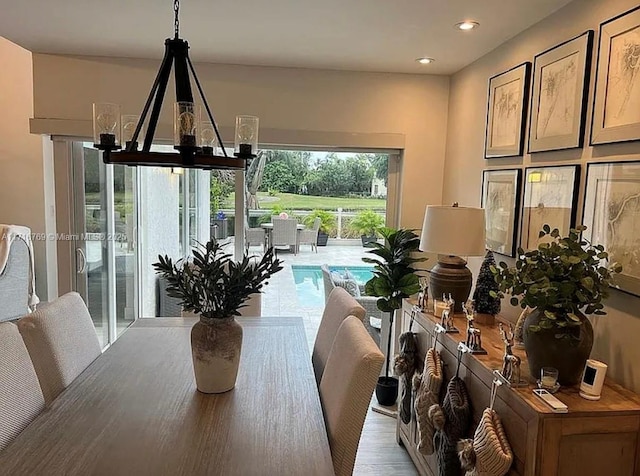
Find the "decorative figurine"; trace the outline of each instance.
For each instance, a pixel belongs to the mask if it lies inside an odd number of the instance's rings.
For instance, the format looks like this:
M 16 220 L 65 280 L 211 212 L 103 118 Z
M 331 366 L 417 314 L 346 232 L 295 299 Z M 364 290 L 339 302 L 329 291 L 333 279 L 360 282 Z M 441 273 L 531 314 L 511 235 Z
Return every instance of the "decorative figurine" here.
M 418 294 L 418 300 L 417 304 L 419 308 L 420 308 L 422 312 L 426 312 L 428 309 L 428 277 L 419 277 L 420 292 Z
M 512 349 L 514 338 L 513 326 L 509 325 L 509 333 L 506 332 L 502 323 L 499 323 L 500 334 L 505 346 L 505 353 L 503 357 L 503 364 L 501 372 L 502 376 L 509 381 L 510 384 L 515 386 L 520 384 L 520 370 L 521 358 L 513 354 Z
M 443 311 L 441 319 L 441 325 L 445 330 L 446 333 L 459 333 L 459 330 L 455 327 L 453 317 L 453 310 L 455 305 L 455 301 L 452 298 L 450 293 L 447 299 L 443 294 L 443 301 L 445 304 L 445 308 Z
M 467 333 L 466 345 L 470 350 L 472 354 L 487 354 L 486 350 L 482 349 L 481 336 L 481 330 L 473 326 L 475 311 L 472 315 L 467 313 Z

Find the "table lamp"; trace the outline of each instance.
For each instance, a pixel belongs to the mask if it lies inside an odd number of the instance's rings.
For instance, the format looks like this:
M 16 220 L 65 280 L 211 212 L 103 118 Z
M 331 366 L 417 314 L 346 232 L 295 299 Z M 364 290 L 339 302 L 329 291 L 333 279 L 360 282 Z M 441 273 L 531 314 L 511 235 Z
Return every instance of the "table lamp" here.
M 486 247 L 485 242 L 485 217 L 483 209 L 477 208 L 460 207 L 455 203 L 451 206 L 427 206 L 423 224 L 419 249 L 426 252 L 438 253 L 438 263 L 430 270 L 430 288 L 434 299 L 440 299 L 443 294 L 450 294 L 455 301 L 454 312 L 462 312 L 462 307 L 469 297 L 472 285 L 472 273 L 466 265 L 467 263 L 461 256 L 484 256 Z

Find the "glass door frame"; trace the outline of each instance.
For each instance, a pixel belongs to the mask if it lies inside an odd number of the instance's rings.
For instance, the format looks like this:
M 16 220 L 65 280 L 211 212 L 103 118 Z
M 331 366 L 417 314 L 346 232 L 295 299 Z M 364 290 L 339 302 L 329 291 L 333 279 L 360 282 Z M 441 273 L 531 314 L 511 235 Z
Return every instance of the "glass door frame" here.
M 75 273 L 71 277 L 72 289 L 80 294 L 88 303 L 88 271 L 85 208 L 86 203 L 85 184 L 85 168 L 84 149 L 88 143 L 80 139 L 68 141 L 70 145 L 67 160 L 69 164 L 70 184 L 70 225 L 74 251 L 73 255 Z M 106 339 L 103 343 L 105 348 L 115 342 L 119 333 L 118 328 L 116 274 L 116 241 L 118 237 L 115 221 L 114 165 L 104 163 L 100 154 L 99 160 L 100 192 L 100 202 L 104 204 L 106 216 L 104 236 L 101 242 L 101 254 L 107 282 L 106 291 L 102 304 L 107 326 Z M 140 260 L 136 252 L 133 280 L 133 323 L 141 316 L 141 304 L 139 299 L 140 279 Z M 139 240 L 139 220 L 137 203 L 139 195 L 140 175 L 136 173 L 132 189 L 133 195 L 133 236 L 129 237 L 134 243 L 134 249 Z

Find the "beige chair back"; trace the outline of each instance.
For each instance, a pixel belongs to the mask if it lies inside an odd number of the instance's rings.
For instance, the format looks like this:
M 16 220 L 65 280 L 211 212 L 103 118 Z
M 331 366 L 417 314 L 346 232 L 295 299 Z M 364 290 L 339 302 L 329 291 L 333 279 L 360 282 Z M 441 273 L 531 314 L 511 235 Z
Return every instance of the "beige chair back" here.
M 8 322 L 0 324 L 0 451 L 7 447 L 17 436 L 44 408 L 45 404 L 36 373 L 25 345 L 16 325 Z
M 317 383 L 319 385 L 337 332 L 344 319 L 349 316 L 355 316 L 362 321 L 365 316 L 365 309 L 343 288 L 339 287 L 335 287 L 331 292 L 325 306 L 314 345 L 312 356 L 312 362 Z
M 101 354 L 101 347 L 89 311 L 79 294 L 73 292 L 65 295 L 19 320 L 18 326 L 30 355 L 47 404 L 51 402 L 91 363 Z
M 332 347 L 320 385 L 319 390 L 331 451 L 335 474 L 339 476 L 346 476 L 352 474 L 362 430 L 372 395 L 385 358 L 368 333 L 360 319 L 350 315 L 341 324 Z
M 298 222 L 296 219 L 292 219 L 272 218 L 273 226 L 270 245 L 273 247 L 278 246 L 293 246 L 297 254 L 298 236 L 298 232 L 297 228 Z

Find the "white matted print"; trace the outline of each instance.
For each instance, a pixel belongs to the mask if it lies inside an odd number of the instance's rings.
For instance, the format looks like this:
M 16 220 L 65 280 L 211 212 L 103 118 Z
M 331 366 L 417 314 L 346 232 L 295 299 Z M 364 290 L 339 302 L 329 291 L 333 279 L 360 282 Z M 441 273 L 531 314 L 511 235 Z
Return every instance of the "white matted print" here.
M 600 27 L 600 41 L 597 77 L 593 116 L 591 144 L 599 144 L 640 139 L 640 7 L 603 23 Z
M 562 236 L 566 236 L 575 221 L 576 205 L 580 167 L 576 165 L 556 166 L 529 168 L 525 171 L 521 242 L 522 248 L 526 250 L 537 249 L 540 243 L 551 241 L 550 237 L 539 238 L 539 233 L 546 224 L 552 229 L 557 228 Z
M 483 174 L 482 205 L 485 211 L 486 233 L 486 246 L 492 251 L 509 256 L 515 256 L 517 224 L 519 213 L 521 178 L 522 171 L 518 169 L 510 169 L 508 170 L 485 170 Z
M 583 34 L 536 56 L 534 62 L 533 96 L 529 140 L 529 152 L 535 152 L 571 148 L 581 146 L 584 133 L 584 123 L 586 108 L 586 98 L 593 39 L 593 31 L 589 30 Z
M 531 63 L 527 62 L 489 79 L 488 107 L 485 146 L 485 158 L 505 157 L 522 155 L 524 144 L 524 131 L 530 75 Z
M 620 289 L 640 296 L 640 162 L 617 162 L 611 163 L 589 164 L 588 168 L 583 221 L 587 228 L 583 236 L 593 243 L 603 245 L 608 252 L 611 263 L 617 262 L 623 266 L 622 273 L 615 276 L 615 285 Z

